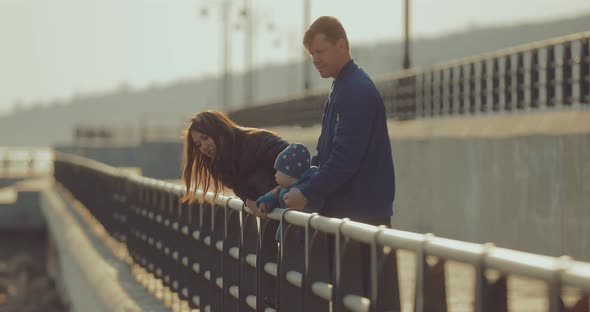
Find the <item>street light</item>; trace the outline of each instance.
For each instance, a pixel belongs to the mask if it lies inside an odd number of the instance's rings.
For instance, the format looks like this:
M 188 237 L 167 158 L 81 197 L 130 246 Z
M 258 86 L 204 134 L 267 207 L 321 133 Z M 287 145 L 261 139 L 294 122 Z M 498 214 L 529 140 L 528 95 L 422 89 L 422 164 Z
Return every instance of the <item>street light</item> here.
M 304 87 L 304 91 L 305 95 L 308 95 L 311 87 L 310 82 L 311 78 L 310 77 L 311 74 L 310 61 L 305 48 L 303 51 L 304 56 L 303 61 L 303 71 Z M 310 25 L 311 21 L 311 5 L 310 0 L 304 0 L 304 23 L 303 21 L 304 27 L 304 33 Z
M 254 42 L 256 41 L 254 37 L 255 29 L 263 22 L 266 30 L 272 33 L 276 32 L 276 26 L 267 12 L 258 12 L 254 11 L 251 5 L 251 0 L 244 0 L 244 7 L 240 14 L 243 19 L 245 52 L 244 69 L 244 100 L 245 106 L 252 105 L 255 100 L 254 100 L 256 85 L 256 81 L 254 73 Z M 241 29 L 240 24 L 236 24 L 236 30 Z
M 222 87 L 220 88 L 221 110 L 227 110 L 231 100 L 231 81 L 230 77 L 231 61 L 231 57 L 230 22 L 230 11 L 231 5 L 230 0 L 220 0 L 222 18 L 221 19 L 221 29 L 223 38 L 222 45 L 223 56 L 222 63 Z M 207 17 L 209 14 L 209 8 L 203 5 L 200 10 L 201 17 Z
M 251 105 L 253 101 L 254 94 L 253 67 L 253 36 L 252 17 L 253 19 L 251 0 L 244 0 L 244 8 L 242 12 L 242 16 L 244 19 L 245 26 L 244 29 L 245 30 L 244 37 L 245 50 L 244 61 L 244 97 L 245 105 Z
M 411 66 L 410 55 L 410 46 L 409 25 L 409 21 L 410 17 L 409 12 L 409 7 L 410 5 L 409 0 L 404 0 L 404 51 L 403 68 L 408 70 Z

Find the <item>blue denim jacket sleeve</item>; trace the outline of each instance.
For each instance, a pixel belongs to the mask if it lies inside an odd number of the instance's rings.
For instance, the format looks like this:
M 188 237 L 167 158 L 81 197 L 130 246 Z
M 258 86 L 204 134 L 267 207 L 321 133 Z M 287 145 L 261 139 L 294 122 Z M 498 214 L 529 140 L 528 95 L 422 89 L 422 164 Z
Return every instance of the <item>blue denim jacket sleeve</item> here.
M 262 212 L 266 213 L 270 213 L 274 208 L 278 208 L 279 206 L 279 201 L 275 194 L 271 191 L 260 197 L 256 200 L 256 204 L 257 208 L 260 208 L 260 204 L 263 203 L 265 204 L 265 208 L 267 208 Z
M 321 211 L 323 207 L 324 201 L 322 198 L 315 198 L 314 200 L 310 201 L 309 200 L 307 204 L 304 208 L 304 211 L 310 213 L 316 212 L 320 212 Z M 313 175 L 317 174 L 318 170 L 317 167 L 312 167 L 306 172 L 304 181 L 301 182 L 294 186 L 294 187 L 299 189 L 304 188 L 310 183 L 310 179 Z

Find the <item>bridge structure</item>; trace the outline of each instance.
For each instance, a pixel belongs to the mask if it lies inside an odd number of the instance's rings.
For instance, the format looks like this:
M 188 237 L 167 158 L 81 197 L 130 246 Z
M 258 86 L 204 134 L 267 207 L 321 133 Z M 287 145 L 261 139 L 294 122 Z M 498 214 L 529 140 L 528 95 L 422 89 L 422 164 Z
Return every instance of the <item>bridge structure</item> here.
M 589 311 L 590 263 L 567 256 L 549 256 L 456 239 L 396 229 L 379 228 L 349 221 L 276 208 L 265 221 L 256 219 L 238 198 L 223 196 L 202 204 L 180 204 L 183 188 L 174 184 L 142 176 L 83 157 L 58 153 L 54 157 L 53 177 L 39 187 L 38 205 L 48 227 L 49 265 L 66 301 L 75 311 L 156 311 L 169 309 L 215 311 L 565 311 Z M 507 207 L 521 203 L 539 207 L 518 213 L 537 213 L 528 226 L 558 221 L 563 225 L 575 225 L 574 230 L 558 229 L 564 234 L 551 250 L 563 250 L 587 261 L 587 198 L 585 194 L 590 150 L 584 146 L 590 133 L 588 111 L 590 104 L 590 33 L 581 33 L 438 65 L 427 69 L 411 69 L 376 81 L 395 127 L 411 136 L 421 131 L 415 121 L 430 125 L 472 120 L 467 131 L 479 131 L 488 116 L 526 118 L 533 115 L 557 128 L 561 127 L 559 145 L 567 147 L 572 166 L 557 173 L 566 177 L 554 183 L 576 185 L 571 192 L 559 192 L 547 202 L 567 205 L 568 216 L 555 219 L 551 205 L 546 212 L 542 201 L 502 201 Z M 272 127 L 285 126 L 311 126 L 321 115 L 326 94 L 320 93 L 229 112 L 231 118 L 246 126 Z M 449 227 L 466 227 L 469 233 L 491 231 L 500 224 L 482 214 L 480 222 L 450 223 Z M 359 249 L 362 245 L 370 248 L 369 271 L 360 271 Z M 327 239 L 335 240 L 334 263 L 328 262 Z M 512 235 L 527 232 L 527 224 L 516 224 L 524 230 L 496 228 Z M 416 195 L 412 200 L 401 199 L 402 206 L 412 202 L 430 210 Z M 284 230 L 278 243 L 274 238 L 278 225 Z M 502 190 L 501 182 L 484 185 L 494 190 Z M 503 139 L 492 138 L 492 145 L 501 148 Z M 525 138 L 525 145 L 534 152 L 536 147 Z M 477 141 L 475 148 L 485 149 L 486 142 Z M 543 176 L 528 175 L 533 184 Z M 536 243 L 534 235 L 526 238 L 529 244 Z M 424 197 L 436 197 L 437 193 L 432 190 Z M 479 210 L 485 210 L 487 203 L 480 201 Z M 370 281 L 366 290 L 361 282 L 366 279 Z M 441 197 L 440 204 L 454 202 Z M 572 119 L 582 124 L 573 129 Z M 421 150 L 408 143 L 416 154 Z M 513 149 L 515 145 L 511 143 L 505 149 Z

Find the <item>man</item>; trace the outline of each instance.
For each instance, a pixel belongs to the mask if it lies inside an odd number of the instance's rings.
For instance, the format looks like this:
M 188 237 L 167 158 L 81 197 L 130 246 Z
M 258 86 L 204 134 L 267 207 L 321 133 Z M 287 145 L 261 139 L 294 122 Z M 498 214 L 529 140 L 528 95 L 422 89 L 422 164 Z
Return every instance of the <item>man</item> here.
M 317 147 L 318 154 L 312 159 L 312 165 L 319 166 L 319 171 L 311 177 L 308 184 L 299 188 L 293 188 L 283 196 L 286 205 L 292 209 L 303 210 L 308 202 L 325 202 L 324 207 L 318 212 L 322 215 L 339 218 L 345 218 L 373 225 L 385 225 L 390 227 L 395 190 L 394 168 L 383 100 L 371 79 L 351 58 L 346 32 L 340 22 L 334 17 L 322 16 L 315 21 L 304 34 L 303 44 L 313 60 L 314 65 L 322 77 L 334 79 L 322 119 L 322 128 Z M 360 262 L 362 275 L 363 295 L 370 298 L 370 247 L 363 244 L 360 248 Z M 328 263 L 332 267 L 334 244 L 333 237 L 328 237 Z
M 293 187 L 283 198 L 289 208 L 302 210 L 308 202 L 325 202 L 319 213 L 327 217 L 345 218 L 369 224 L 390 226 L 395 192 L 395 179 L 387 121 L 383 100 L 371 78 L 355 63 L 350 54 L 350 49 L 344 28 L 336 18 L 323 15 L 310 25 L 303 38 L 303 44 L 313 60 L 313 64 L 323 78 L 333 78 L 332 89 L 328 98 L 322 119 L 322 128 L 317 147 L 318 154 L 312 159 L 312 165 L 319 166 L 319 171 L 311 177 L 308 184 L 298 189 Z M 364 296 L 369 297 L 369 268 L 370 250 L 368 245 L 361 245 L 360 256 Z M 334 239 L 328 239 L 328 260 L 331 267 L 334 253 Z
M 395 190 L 394 168 L 383 100 L 371 79 L 352 59 L 345 30 L 339 21 L 334 17 L 322 16 L 313 23 L 304 34 L 303 44 L 313 60 L 314 65 L 322 77 L 334 79 L 322 119 L 322 128 L 317 147 L 318 154 L 312 159 L 312 164 L 319 167 L 318 173 L 311 177 L 309 184 L 299 189 L 293 188 L 284 197 L 285 203 L 293 209 L 303 210 L 308 201 L 315 202 L 325 201 L 325 206 L 319 211 L 321 215 L 340 218 L 345 218 L 374 225 L 390 225 L 390 219 L 392 215 Z

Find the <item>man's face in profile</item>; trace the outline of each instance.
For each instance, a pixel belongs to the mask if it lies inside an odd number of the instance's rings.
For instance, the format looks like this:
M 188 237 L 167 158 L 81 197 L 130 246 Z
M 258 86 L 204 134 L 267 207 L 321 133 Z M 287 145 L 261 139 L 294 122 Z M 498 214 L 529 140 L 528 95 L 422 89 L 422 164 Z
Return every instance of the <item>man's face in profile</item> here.
M 308 51 L 312 58 L 315 67 L 323 78 L 336 77 L 342 66 L 341 61 L 343 50 L 344 40 L 340 39 L 335 43 L 330 42 L 323 33 L 319 33 L 314 36 L 309 45 Z

